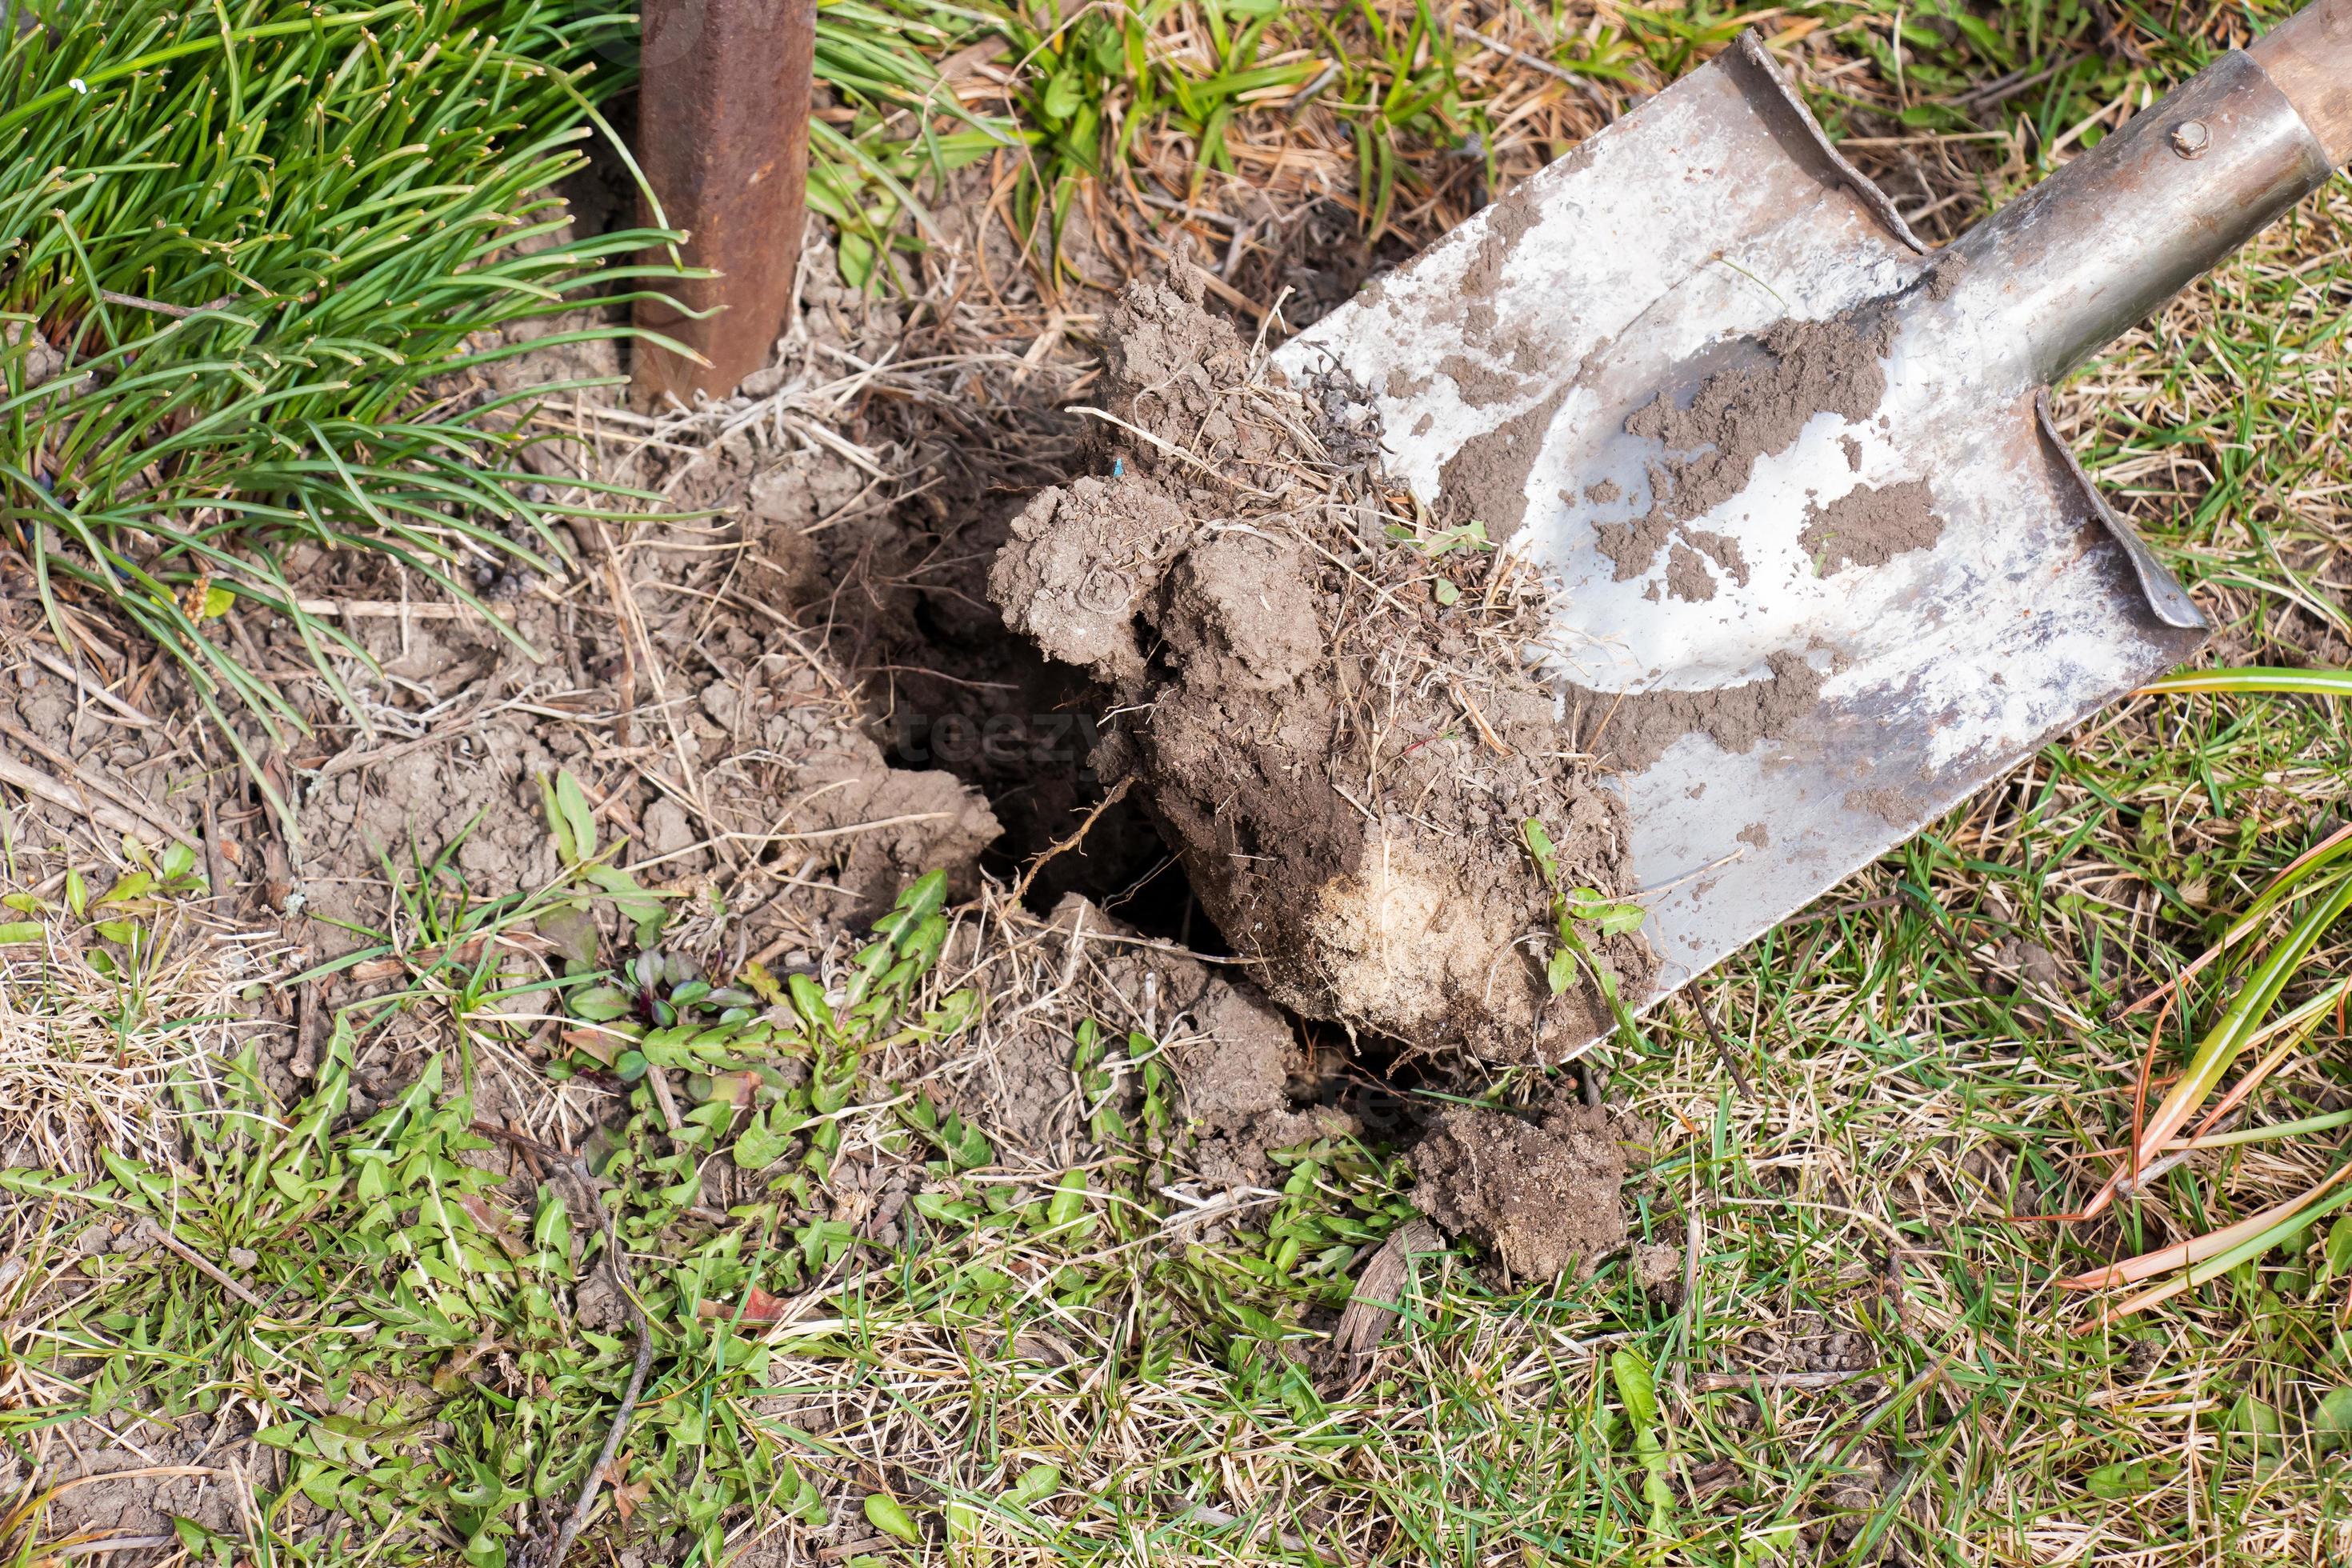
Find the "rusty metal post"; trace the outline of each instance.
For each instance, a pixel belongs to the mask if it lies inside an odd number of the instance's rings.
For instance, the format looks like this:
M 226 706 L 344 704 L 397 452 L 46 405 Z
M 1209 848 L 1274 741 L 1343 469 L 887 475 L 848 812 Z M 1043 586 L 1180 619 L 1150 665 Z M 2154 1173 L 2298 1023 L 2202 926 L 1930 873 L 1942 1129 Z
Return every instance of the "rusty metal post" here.
M 721 276 L 674 284 L 667 290 L 693 310 L 721 310 L 698 321 L 660 304 L 639 302 L 635 323 L 684 342 L 709 362 L 707 366 L 641 342 L 634 356 L 635 385 L 649 397 L 670 392 L 689 402 L 695 390 L 723 396 L 762 363 L 790 313 L 804 217 L 815 0 L 645 0 L 637 157 L 670 225 L 688 232 L 684 258 Z

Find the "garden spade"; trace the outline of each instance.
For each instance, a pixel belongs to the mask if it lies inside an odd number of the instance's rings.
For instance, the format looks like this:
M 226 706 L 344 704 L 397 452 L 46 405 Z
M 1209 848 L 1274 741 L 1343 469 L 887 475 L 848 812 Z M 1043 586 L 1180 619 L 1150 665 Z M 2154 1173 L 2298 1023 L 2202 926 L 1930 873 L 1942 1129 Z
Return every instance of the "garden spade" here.
M 1650 940 L 1663 959 L 1652 1003 L 1910 835 L 2066 729 L 2191 654 L 2208 629 L 2189 595 L 2080 470 L 2050 418 L 2047 388 L 2271 223 L 2352 154 L 2352 0 L 2326 0 L 2212 65 L 1941 250 L 1923 246 L 1888 199 L 1833 147 L 1752 34 L 1582 144 L 1282 349 L 1276 363 L 1294 381 L 1322 379 L 1378 409 L 1391 469 L 1438 516 L 1475 521 L 1543 575 L 1552 634 L 1528 654 L 1558 685 L 1565 746 L 1614 760 Z

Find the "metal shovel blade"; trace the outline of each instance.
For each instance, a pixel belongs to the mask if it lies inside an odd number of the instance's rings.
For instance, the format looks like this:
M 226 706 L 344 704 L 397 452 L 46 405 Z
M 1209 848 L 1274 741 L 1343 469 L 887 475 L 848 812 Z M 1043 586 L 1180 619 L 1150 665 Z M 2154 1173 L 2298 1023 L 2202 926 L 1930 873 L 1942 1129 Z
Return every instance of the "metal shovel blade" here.
M 2043 387 L 2326 176 L 2326 163 L 2256 67 L 2237 55 L 2139 118 L 2135 143 L 2076 181 L 2126 180 L 2165 200 L 2178 179 L 2158 142 L 2176 104 L 2222 127 L 2213 152 L 2249 189 L 2214 236 L 2181 217 L 2181 240 L 2149 265 L 2099 258 L 2098 219 L 2037 201 L 2073 167 L 1942 253 L 1927 252 L 1885 197 L 1835 152 L 1752 37 L 1645 103 L 1285 347 L 1276 363 L 1295 380 L 1340 374 L 1379 409 L 1391 469 L 1440 515 L 1475 519 L 1546 574 L 1554 635 L 1536 657 L 1557 679 L 1576 746 L 1621 758 L 1633 862 L 1662 967 L 1652 1003 L 1906 837 L 2063 730 L 2193 652 L 2205 632 L 2187 596 L 2097 497 L 2049 423 Z M 1761 363 L 1766 332 L 1783 321 L 1843 324 L 1872 342 L 1884 387 L 1874 406 L 1797 410 L 1793 435 L 1661 523 L 1678 438 L 1641 410 L 1695 405 L 1716 378 Z M 1876 508 L 1878 534 L 1842 542 L 1834 523 Z M 1652 554 L 1636 547 L 1645 518 L 1657 524 Z

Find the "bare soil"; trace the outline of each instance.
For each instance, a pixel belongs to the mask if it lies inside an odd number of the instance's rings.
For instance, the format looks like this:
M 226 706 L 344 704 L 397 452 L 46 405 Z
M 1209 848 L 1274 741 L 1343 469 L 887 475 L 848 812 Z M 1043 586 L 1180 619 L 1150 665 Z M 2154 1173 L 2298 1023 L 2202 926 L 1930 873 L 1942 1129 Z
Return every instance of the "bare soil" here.
M 1639 772 L 1685 734 L 1705 733 L 1727 752 L 1744 752 L 1766 737 L 1778 734 L 1817 702 L 1823 678 L 1801 653 L 1783 649 L 1766 656 L 1769 674 L 1755 680 L 1694 691 L 1665 690 L 1629 694 L 1580 693 L 1570 723 L 1582 749 L 1617 767 Z
M 1187 1147 L 1168 1151 L 1211 1188 L 1258 1187 L 1275 1173 L 1269 1152 L 1360 1130 L 1349 1114 L 1315 1102 L 1318 1088 L 1294 1022 L 1234 966 L 1217 964 L 1144 934 L 1079 895 L 1069 894 L 1041 921 L 1016 909 L 959 927 L 943 961 L 947 983 L 978 990 L 994 1014 L 929 1074 L 927 1088 L 942 1105 L 982 1126 L 1012 1158 L 1058 1170 L 1083 1158 L 1096 1145 L 1089 1121 L 1106 1106 L 1131 1117 L 1141 1098 L 1131 1036 L 1150 1041 L 1181 1089 Z M 1072 1037 L 1087 1019 L 1109 1034 L 1111 1086 L 1090 1094 L 1076 1068 Z

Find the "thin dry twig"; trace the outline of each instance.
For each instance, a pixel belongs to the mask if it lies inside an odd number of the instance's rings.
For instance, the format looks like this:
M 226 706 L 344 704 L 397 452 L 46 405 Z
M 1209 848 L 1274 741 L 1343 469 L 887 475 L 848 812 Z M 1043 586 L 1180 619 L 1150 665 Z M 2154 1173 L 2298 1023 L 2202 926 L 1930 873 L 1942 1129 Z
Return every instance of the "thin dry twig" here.
M 0 752 L 0 781 L 21 790 L 37 799 L 84 817 L 110 833 L 142 838 L 154 837 L 160 829 L 106 800 L 91 798 L 80 790 L 5 752 Z
M 19 725 L 0 718 L 0 733 L 37 755 L 66 773 L 74 786 L 115 806 L 145 826 L 138 837 L 170 837 L 192 848 L 200 847 L 199 840 L 177 826 L 163 819 L 150 807 L 122 791 L 115 789 L 65 753 L 50 746 Z

